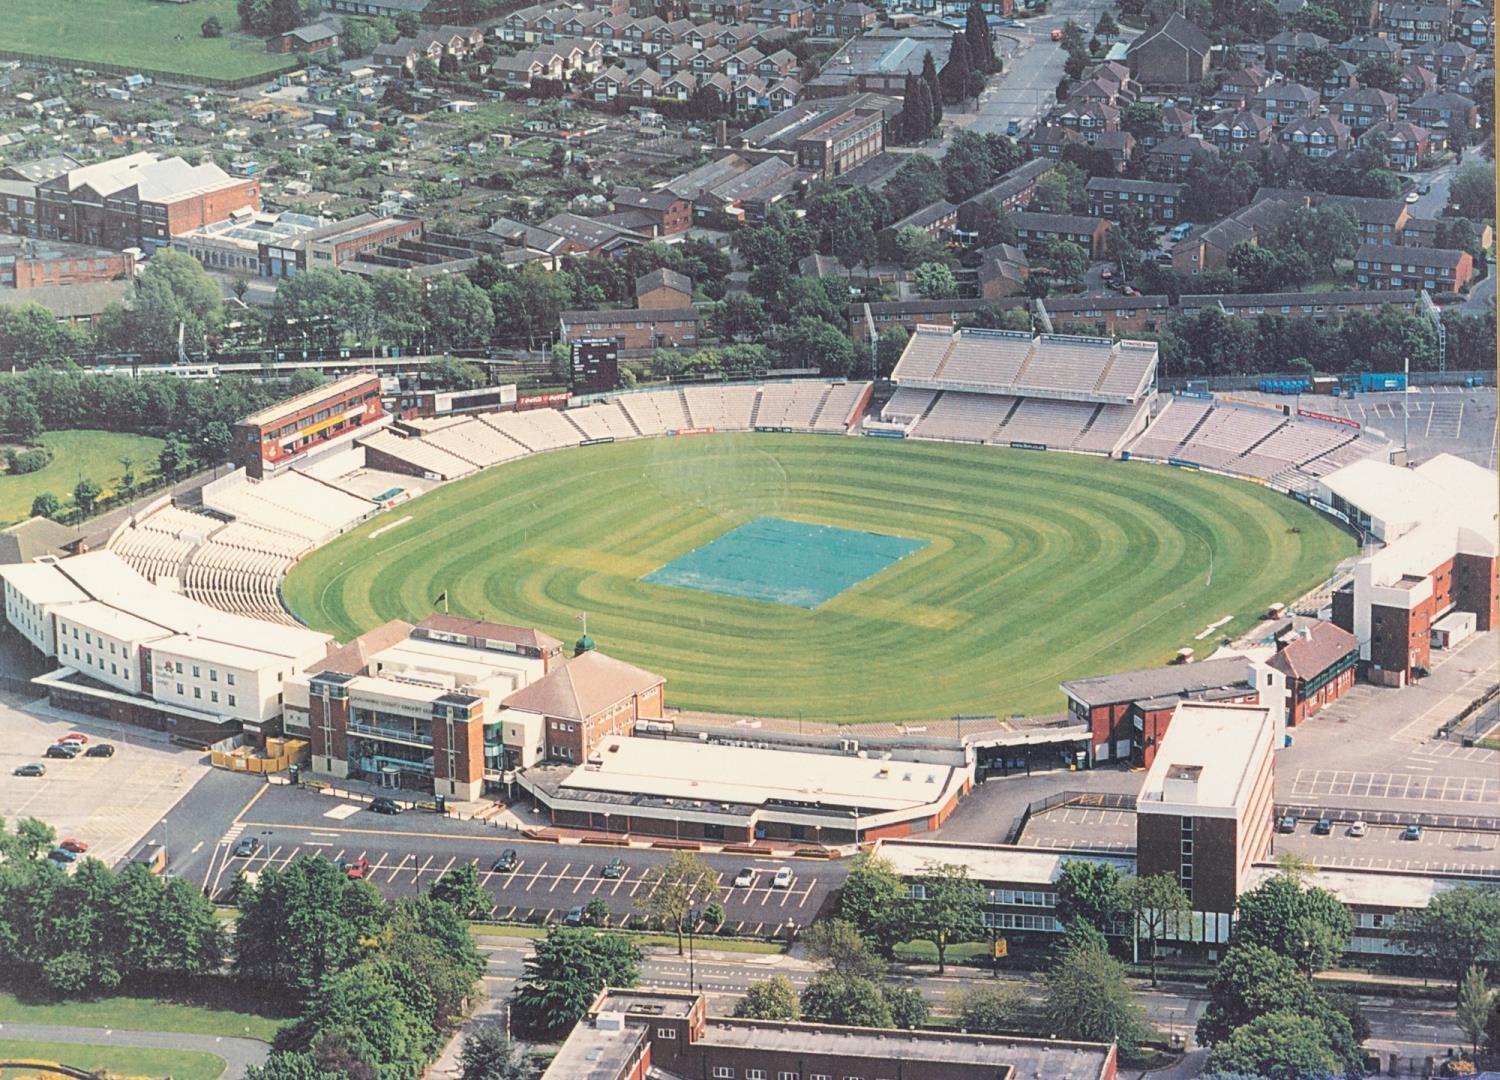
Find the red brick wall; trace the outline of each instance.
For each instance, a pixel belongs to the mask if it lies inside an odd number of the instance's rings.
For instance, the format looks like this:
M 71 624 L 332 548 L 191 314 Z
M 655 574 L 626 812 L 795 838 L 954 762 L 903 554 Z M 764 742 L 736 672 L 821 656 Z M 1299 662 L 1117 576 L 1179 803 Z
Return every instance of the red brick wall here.
M 1430 599 L 1417 605 L 1409 612 L 1401 609 L 1376 605 L 1371 606 L 1372 636 L 1370 646 L 1370 661 L 1377 666 L 1388 671 L 1408 672 L 1413 665 L 1427 666 L 1430 662 L 1430 629 L 1432 604 Z
M 1484 631 L 1492 629 L 1500 622 L 1500 560 L 1476 555 L 1458 554 L 1452 563 L 1453 599 L 1459 609 L 1476 613 L 1477 630 Z
M 1355 671 L 1353 667 L 1322 687 L 1309 697 L 1302 697 L 1303 683 L 1299 680 L 1293 690 L 1295 696 L 1291 713 L 1291 724 L 1296 726 L 1339 698 L 1353 686 Z
M 167 204 L 167 230 L 169 236 L 175 236 L 205 225 L 225 220 L 236 210 L 248 206 L 255 210 L 261 209 L 259 182 L 256 178 L 245 178 L 227 187 L 203 194 L 191 196 Z
M 68 256 L 52 259 L 18 259 L 15 265 L 15 289 L 25 289 L 47 286 L 105 282 L 129 275 L 134 267 L 134 257 L 121 253 L 101 251 L 95 256 Z M 103 269 L 95 269 L 96 261 L 104 261 Z

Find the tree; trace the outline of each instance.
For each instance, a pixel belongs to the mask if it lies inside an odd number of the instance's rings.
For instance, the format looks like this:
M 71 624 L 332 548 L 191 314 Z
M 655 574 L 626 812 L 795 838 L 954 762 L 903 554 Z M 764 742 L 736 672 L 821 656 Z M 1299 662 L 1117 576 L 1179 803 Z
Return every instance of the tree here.
M 369 279 L 369 293 L 374 322 L 372 329 L 375 336 L 390 344 L 405 347 L 419 341 L 426 331 L 422 305 L 423 300 L 421 287 L 414 281 L 395 271 L 386 270 L 375 273 Z
M 1361 88 L 1369 88 L 1394 93 L 1400 78 L 1400 72 L 1396 65 L 1388 59 L 1371 57 L 1357 64 L 1355 76 Z
M 205 460 L 212 463 L 222 462 L 228 459 L 233 449 L 233 433 L 228 424 L 221 420 L 214 420 L 205 425 L 202 436 Z
M 101 493 L 100 485 L 89 477 L 82 477 L 76 484 L 73 490 L 73 499 L 85 515 L 92 514 L 95 504 Z
M 1284 874 L 1278 874 L 1240 896 L 1236 904 L 1237 918 L 1232 939 L 1234 944 L 1258 944 L 1293 962 L 1306 975 L 1332 966 L 1342 955 L 1352 934 L 1352 919 L 1344 905 L 1326 890 L 1304 884 Z
M 413 37 L 421 32 L 421 26 L 420 17 L 414 12 L 400 12 L 395 17 L 395 26 L 400 37 Z
M 876 342 L 875 355 L 877 377 L 883 378 L 888 376 L 904 351 L 909 340 L 909 335 L 904 327 L 894 326 L 882 332 Z
M 964 130 L 954 135 L 941 161 L 948 199 L 956 203 L 964 201 L 993 183 L 991 156 L 985 137 L 975 132 Z
M 719 901 L 721 897 L 720 874 L 696 855 L 686 851 L 676 851 L 666 863 L 652 868 L 645 874 L 645 890 L 635 903 L 641 915 L 655 920 L 676 933 L 679 955 L 683 955 L 683 931 L 693 917 L 694 909 L 710 902 Z
M 1056 917 L 1066 925 L 1080 919 L 1103 933 L 1108 931 L 1121 908 L 1121 892 L 1122 876 L 1114 866 L 1108 863 L 1069 859 L 1064 861 L 1056 886 Z
M 1066 282 L 1076 282 L 1082 279 L 1088 268 L 1089 254 L 1077 244 L 1056 237 L 1048 243 L 1041 256 L 1041 261 L 1051 272 L 1054 278 Z
M 191 457 L 191 450 L 180 433 L 173 432 L 168 435 L 158 455 L 158 470 L 161 476 L 169 480 L 174 480 L 189 468 Z
M 1108 41 L 1110 41 L 1120 33 L 1120 28 L 1110 12 L 1106 9 L 1100 16 L 1094 27 L 1094 33 Z
M 1197 1025 L 1196 1036 L 1201 1045 L 1212 1046 L 1222 1043 L 1235 1030 L 1259 1016 L 1274 1012 L 1284 1012 L 1310 1016 L 1318 1014 L 1320 1002 L 1311 982 L 1301 975 L 1293 961 L 1260 944 L 1236 944 L 1228 950 L 1215 969 L 1209 988 L 1209 1002 Z
M 969 876 L 968 867 L 958 864 L 939 864 L 926 869 L 912 879 L 910 890 L 901 906 L 900 916 L 906 938 L 930 941 L 936 946 L 940 974 L 945 972 L 946 949 L 952 943 L 976 939 L 982 931 L 981 913 L 985 895 L 983 887 Z
M 1495 217 L 1495 167 L 1493 163 L 1470 161 L 1460 167 L 1454 174 L 1450 182 L 1448 208 L 1450 214 L 1477 220 L 1489 219 Z
M 1267 1080 L 1322 1080 L 1343 1073 L 1343 1064 L 1330 1046 L 1326 1035 L 1316 1019 L 1285 1012 L 1275 1012 L 1257 1018 L 1237 1029 L 1210 1053 L 1206 1068 L 1207 1075 L 1241 1074 Z
M 494 905 L 493 899 L 480 883 L 477 863 L 469 862 L 445 872 L 429 889 L 427 894 L 430 899 L 448 904 L 458 916 L 466 919 L 479 915 L 487 914 Z
M 803 941 L 808 957 L 829 973 L 844 976 L 875 978 L 884 972 L 885 964 L 852 922 L 838 918 L 815 921 L 803 936 Z
M 218 16 L 212 15 L 202 22 L 200 29 L 202 37 L 211 39 L 221 37 L 223 33 L 222 23 Z
M 424 303 L 424 313 L 434 342 L 444 347 L 474 347 L 489 344 L 496 319 L 489 296 L 461 274 L 449 274 L 438 279 L 429 287 Z
M 486 1024 L 476 1028 L 465 1036 L 460 1055 L 460 1080 L 526 1080 L 531 1075 L 519 1058 L 517 1049 L 499 1025 Z
M 447 356 L 439 358 L 425 368 L 423 372 L 426 381 L 446 390 L 469 390 L 481 388 L 486 385 L 488 381 L 485 370 L 480 364 Z
M 601 897 L 595 896 L 584 906 L 583 916 L 585 925 L 592 926 L 602 926 L 607 924 L 610 913 L 607 902 Z M 705 909 L 705 920 L 713 923 L 706 908 Z M 718 921 L 722 923 L 722 918 Z
M 823 975 L 812 980 L 803 989 L 799 998 L 803 1021 L 866 1027 L 890 1028 L 894 1023 L 890 1005 L 883 997 L 879 987 L 870 979 Z
M 1425 908 L 1403 913 L 1398 917 L 1395 938 L 1409 952 L 1425 958 L 1435 973 L 1460 983 L 1464 974 L 1482 957 L 1492 957 L 1500 953 L 1500 888 L 1466 884 L 1436 895 Z
M 969 53 L 967 38 L 962 31 L 956 31 L 953 35 L 947 60 L 940 74 L 940 83 L 943 89 L 945 103 L 960 104 L 967 95 L 973 68 Z
M 641 951 L 630 939 L 618 933 L 576 928 L 556 928 L 536 942 L 533 953 L 524 962 L 524 973 L 514 1000 L 527 1029 L 544 1036 L 557 1036 L 569 1030 L 585 1013 L 604 986 L 628 988 L 637 984 Z
M 926 87 L 932 110 L 932 120 L 929 131 L 939 130 L 943 116 L 943 100 L 942 89 L 931 52 L 924 53 L 921 80 Z
M 1157 946 L 1159 939 L 1175 929 L 1180 918 L 1191 911 L 1191 903 L 1189 897 L 1172 874 L 1163 873 L 1126 879 L 1121 886 L 1122 906 L 1134 916 L 1137 935 L 1144 930 L 1147 937 L 1151 966 L 1151 983 L 1154 988 L 1157 984 Z
M 999 1034 L 1017 1029 L 1025 1010 L 1025 1000 L 1020 990 L 1011 984 L 995 982 L 975 982 L 954 992 L 950 998 L 950 1012 L 956 1016 L 961 1030 L 979 1034 Z
M 339 1073 L 326 1070 L 312 1054 L 303 1052 L 278 1051 L 269 1055 L 264 1065 L 248 1065 L 245 1074 L 247 1080 L 343 1080 Z
M 6 852 L 22 859 L 34 859 L 55 846 L 57 837 L 55 829 L 49 824 L 34 817 L 26 817 L 17 821 L 12 839 L 7 837 Z
M 1131 102 L 1124 107 L 1121 113 L 1121 127 L 1137 139 L 1162 131 L 1163 116 L 1162 107 L 1155 102 Z
M 155 254 L 137 279 L 135 291 L 124 326 L 128 340 L 114 343 L 125 349 L 160 354 L 176 354 L 180 325 L 184 346 L 199 349 L 210 334 L 217 332 L 223 318 L 223 295 L 220 287 L 193 256 L 163 249 Z
M 1282 269 L 1281 260 L 1275 252 L 1249 241 L 1240 241 L 1230 250 L 1227 261 L 1228 268 L 1243 281 L 1248 291 L 1272 291 L 1282 283 Z
M 324 1041 L 336 1041 L 351 1055 L 381 1076 L 418 1076 L 440 1041 L 433 1020 L 433 1001 L 427 988 L 407 966 L 379 955 L 328 977 L 301 1018 L 279 1041 L 291 1050 L 312 1050 L 322 1056 Z
M 896 911 L 907 893 L 905 885 L 889 861 L 875 854 L 861 853 L 852 860 L 849 872 L 839 890 L 839 916 L 851 923 L 886 956 L 890 955 L 895 944 L 901 941 L 901 921 Z
M 35 496 L 32 503 L 30 512 L 32 516 L 37 516 L 51 518 L 55 516 L 61 508 L 61 502 L 56 495 L 50 492 L 43 492 Z
M 927 1001 L 916 987 L 885 985 L 881 987 L 881 996 L 890 1011 L 892 1027 L 909 1030 L 921 1027 L 928 1022 L 930 1011 Z
M 709 326 L 721 338 L 732 341 L 753 341 L 763 337 L 770 330 L 771 320 L 760 300 L 747 293 L 732 293 L 723 299 L 710 317 Z
M 1115 1042 L 1124 1047 L 1133 1047 L 1147 1032 L 1144 1010 L 1136 1002 L 1127 981 L 1124 965 L 1105 951 L 1094 947 L 1063 951 L 1046 977 L 1045 1011 L 1055 1030 L 1069 1038 L 1100 1042 Z
M 777 368 L 817 366 L 822 374 L 836 377 L 850 374 L 855 359 L 853 346 L 847 334 L 834 325 L 816 318 L 801 318 L 778 333 L 772 346 Z
M 946 193 L 945 173 L 938 160 L 928 154 L 910 154 L 888 180 L 883 192 L 891 217 L 898 220 L 914 211 L 943 199 Z
M 917 266 L 913 273 L 913 282 L 919 295 L 926 299 L 944 299 L 956 297 L 958 289 L 957 282 L 952 270 L 945 264 L 937 262 L 927 262 Z
M 1460 1028 L 1469 1040 L 1475 1059 L 1478 1058 L 1480 1044 L 1491 1017 L 1497 1007 L 1497 995 L 1487 987 L 1483 970 L 1478 965 L 1470 965 L 1459 983 L 1456 1016 Z
M 747 986 L 745 995 L 736 1004 L 733 1015 L 740 1018 L 795 1021 L 801 1018 L 801 1008 L 796 989 L 785 976 L 775 975 L 767 979 L 751 983 Z
M 339 47 L 343 58 L 350 60 L 370 55 L 381 42 L 377 28 L 368 20 L 345 16 L 341 21 L 339 35 Z
M 1067 177 L 1059 170 L 1053 169 L 1037 179 L 1029 209 L 1040 212 L 1065 213 L 1070 210 L 1070 192 Z

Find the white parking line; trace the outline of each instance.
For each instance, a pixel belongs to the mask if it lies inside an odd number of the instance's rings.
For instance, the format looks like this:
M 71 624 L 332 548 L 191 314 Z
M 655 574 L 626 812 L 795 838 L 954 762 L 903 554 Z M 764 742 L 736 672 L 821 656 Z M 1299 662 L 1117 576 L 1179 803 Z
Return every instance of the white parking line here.
M 549 893 L 554 891 L 557 886 L 567 874 L 571 867 L 571 863 L 567 863 L 564 867 L 552 880 L 552 882 L 548 889 Z
M 387 883 L 393 882 L 398 873 L 405 867 L 407 859 L 414 859 L 415 857 L 409 853 L 402 856 L 401 860 L 393 867 L 387 879 Z
M 449 861 L 442 871 L 437 874 L 437 879 L 439 880 L 447 874 L 456 860 L 456 857 L 450 857 Z
M 435 856 L 429 856 L 420 868 L 415 871 L 411 879 L 411 884 L 417 884 L 422 874 L 425 873 L 432 862 Z
M 537 882 L 541 874 L 549 863 L 544 860 L 534 873 L 526 886 L 526 891 L 530 891 Z

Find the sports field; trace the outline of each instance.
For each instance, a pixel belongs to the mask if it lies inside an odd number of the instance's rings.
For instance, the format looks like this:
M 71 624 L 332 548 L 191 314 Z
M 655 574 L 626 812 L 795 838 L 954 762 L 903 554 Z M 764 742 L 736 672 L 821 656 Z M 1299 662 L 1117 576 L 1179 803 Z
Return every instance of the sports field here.
M 1314 511 L 1257 485 L 1148 464 L 1006 449 L 790 435 L 748 434 L 654 439 L 540 454 L 460 481 L 395 510 L 315 553 L 296 568 L 284 586 L 288 604 L 306 621 L 343 639 L 391 617 L 421 620 L 445 591 L 454 612 L 542 628 L 571 643 L 582 611 L 601 650 L 666 675 L 668 703 L 690 709 L 854 722 L 1059 711 L 1058 680 L 1164 662 L 1183 645 L 1210 652 L 1215 639 L 1193 640 L 1209 624 L 1233 615 L 1226 632 L 1246 629 L 1270 602 L 1289 601 L 1324 579 L 1356 542 Z M 774 546 L 797 534 L 780 523 L 829 526 L 875 537 L 852 545 L 853 573 L 829 576 L 819 562 L 776 554 Z M 830 599 L 800 607 L 806 575 Z M 747 543 L 770 545 L 758 571 L 746 557 Z M 691 579 L 689 586 L 642 580 L 651 575 Z
M 0 49 L 57 58 L 81 65 L 104 64 L 180 73 L 191 76 L 231 79 L 284 70 L 292 65 L 287 56 L 267 52 L 264 41 L 239 33 L 235 0 L 195 0 L 191 3 L 169 3 L 151 0 L 7 0 L 0 7 Z M 203 38 L 200 25 L 211 15 L 219 16 L 225 35 L 215 39 Z

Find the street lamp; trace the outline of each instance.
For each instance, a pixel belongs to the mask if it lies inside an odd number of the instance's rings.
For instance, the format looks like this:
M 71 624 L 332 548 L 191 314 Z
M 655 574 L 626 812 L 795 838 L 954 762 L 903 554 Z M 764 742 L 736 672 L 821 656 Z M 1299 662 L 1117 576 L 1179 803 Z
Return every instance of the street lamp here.
M 688 924 L 687 928 L 688 934 L 689 982 L 689 990 L 695 990 L 694 942 L 694 931 L 700 912 L 695 908 L 690 908 L 688 915 Z

